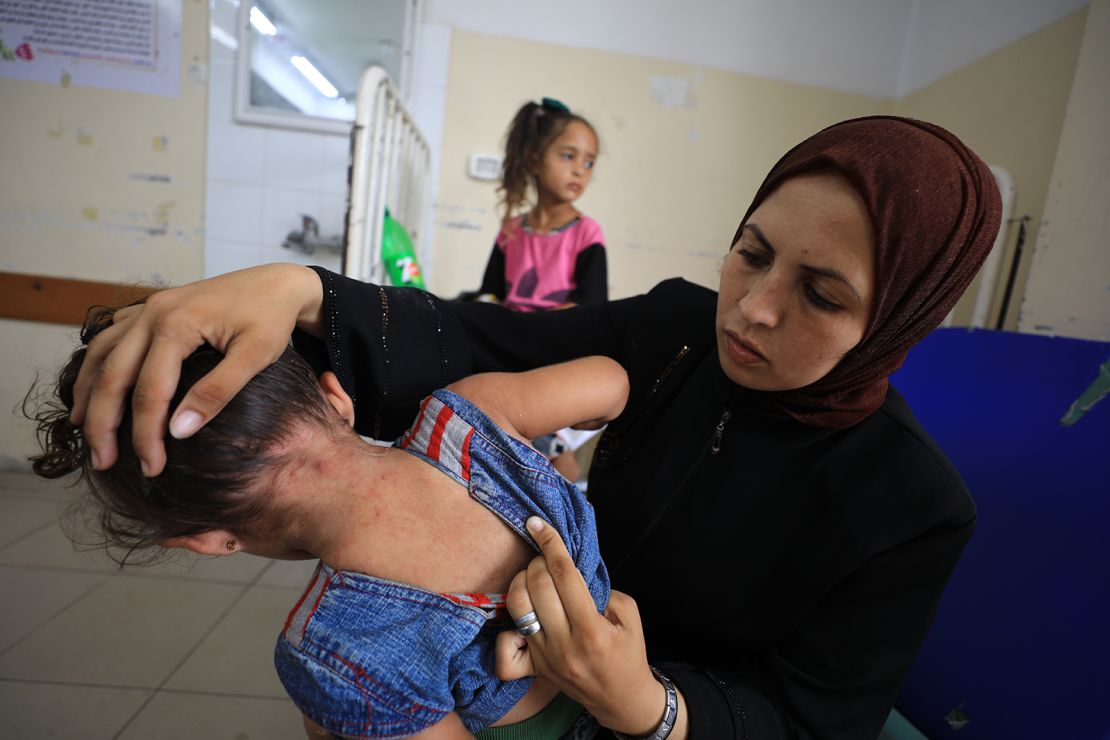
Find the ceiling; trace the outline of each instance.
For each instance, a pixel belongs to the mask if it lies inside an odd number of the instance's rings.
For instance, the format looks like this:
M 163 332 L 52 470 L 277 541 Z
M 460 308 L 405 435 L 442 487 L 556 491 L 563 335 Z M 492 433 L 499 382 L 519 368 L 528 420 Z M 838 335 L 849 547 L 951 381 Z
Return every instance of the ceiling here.
M 1089 0 L 562 0 L 555 4 L 528 0 L 422 0 L 422 23 L 481 33 L 667 60 L 882 98 L 900 98 L 1089 4 Z

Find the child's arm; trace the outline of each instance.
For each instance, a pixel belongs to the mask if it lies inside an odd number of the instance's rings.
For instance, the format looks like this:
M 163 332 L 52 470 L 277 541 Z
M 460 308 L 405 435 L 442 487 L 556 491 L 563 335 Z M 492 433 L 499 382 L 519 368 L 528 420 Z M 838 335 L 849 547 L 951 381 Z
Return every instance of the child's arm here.
M 598 427 L 617 417 L 624 408 L 628 393 L 628 376 L 617 362 L 606 357 L 593 356 L 519 373 L 484 373 L 468 377 L 451 385 L 448 389 L 468 399 L 509 433 L 529 441 L 567 426 Z

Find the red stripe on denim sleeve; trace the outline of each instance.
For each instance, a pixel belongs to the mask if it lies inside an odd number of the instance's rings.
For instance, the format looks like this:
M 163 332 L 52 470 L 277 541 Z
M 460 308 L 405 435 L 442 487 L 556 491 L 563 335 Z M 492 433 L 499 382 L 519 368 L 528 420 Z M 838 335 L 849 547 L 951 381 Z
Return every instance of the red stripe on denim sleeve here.
M 319 567 L 312 580 L 299 601 L 287 618 L 283 633 L 288 641 L 295 647 L 299 647 L 304 637 L 308 624 L 318 607 L 330 583 L 330 577 L 321 577 L 321 571 Z
M 282 630 L 284 632 L 288 631 L 292 621 L 313 588 L 320 575 L 319 569 L 317 570 L 312 579 L 288 615 Z
M 401 448 L 407 448 L 415 437 L 423 422 L 426 409 L 431 397 L 429 396 L 421 402 L 418 416 L 415 422 L 405 435 L 400 445 Z
M 467 432 L 462 445 L 460 460 L 461 470 L 461 476 L 465 481 L 470 481 L 470 454 L 469 449 L 472 437 L 474 433 L 474 429 L 472 428 Z
M 438 415 L 428 444 L 427 455 L 430 459 L 439 461 L 441 443 L 445 427 L 453 415 L 453 413 L 449 407 L 443 406 Z

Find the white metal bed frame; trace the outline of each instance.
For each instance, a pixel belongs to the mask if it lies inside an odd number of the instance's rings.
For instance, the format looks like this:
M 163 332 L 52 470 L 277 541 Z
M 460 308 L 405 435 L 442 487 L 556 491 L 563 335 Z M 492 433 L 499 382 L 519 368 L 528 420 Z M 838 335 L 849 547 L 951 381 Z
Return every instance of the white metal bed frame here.
M 357 99 L 356 116 L 350 135 L 347 213 L 341 272 L 346 276 L 369 282 L 382 283 L 386 281 L 385 267 L 381 258 L 385 209 L 404 227 L 411 238 L 416 256 L 423 257 L 425 213 L 431 166 L 431 153 L 427 142 L 384 69 L 375 65 L 366 70 L 361 79 Z

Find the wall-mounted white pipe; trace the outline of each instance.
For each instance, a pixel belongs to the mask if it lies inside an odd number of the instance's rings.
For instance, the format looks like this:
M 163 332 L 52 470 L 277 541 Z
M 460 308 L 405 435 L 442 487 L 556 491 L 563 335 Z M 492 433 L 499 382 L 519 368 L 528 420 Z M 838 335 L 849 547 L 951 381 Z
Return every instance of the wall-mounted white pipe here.
M 1003 255 L 1009 232 L 1010 222 L 1015 194 L 1013 179 L 1007 170 L 997 165 L 989 165 L 999 188 L 1002 204 L 1001 224 L 998 234 L 990 252 L 980 269 L 981 278 L 975 296 L 975 300 L 969 326 L 977 328 L 986 327 L 995 294 L 1002 278 L 1003 262 Z M 949 313 L 942 326 L 950 326 L 953 321 L 953 313 Z

